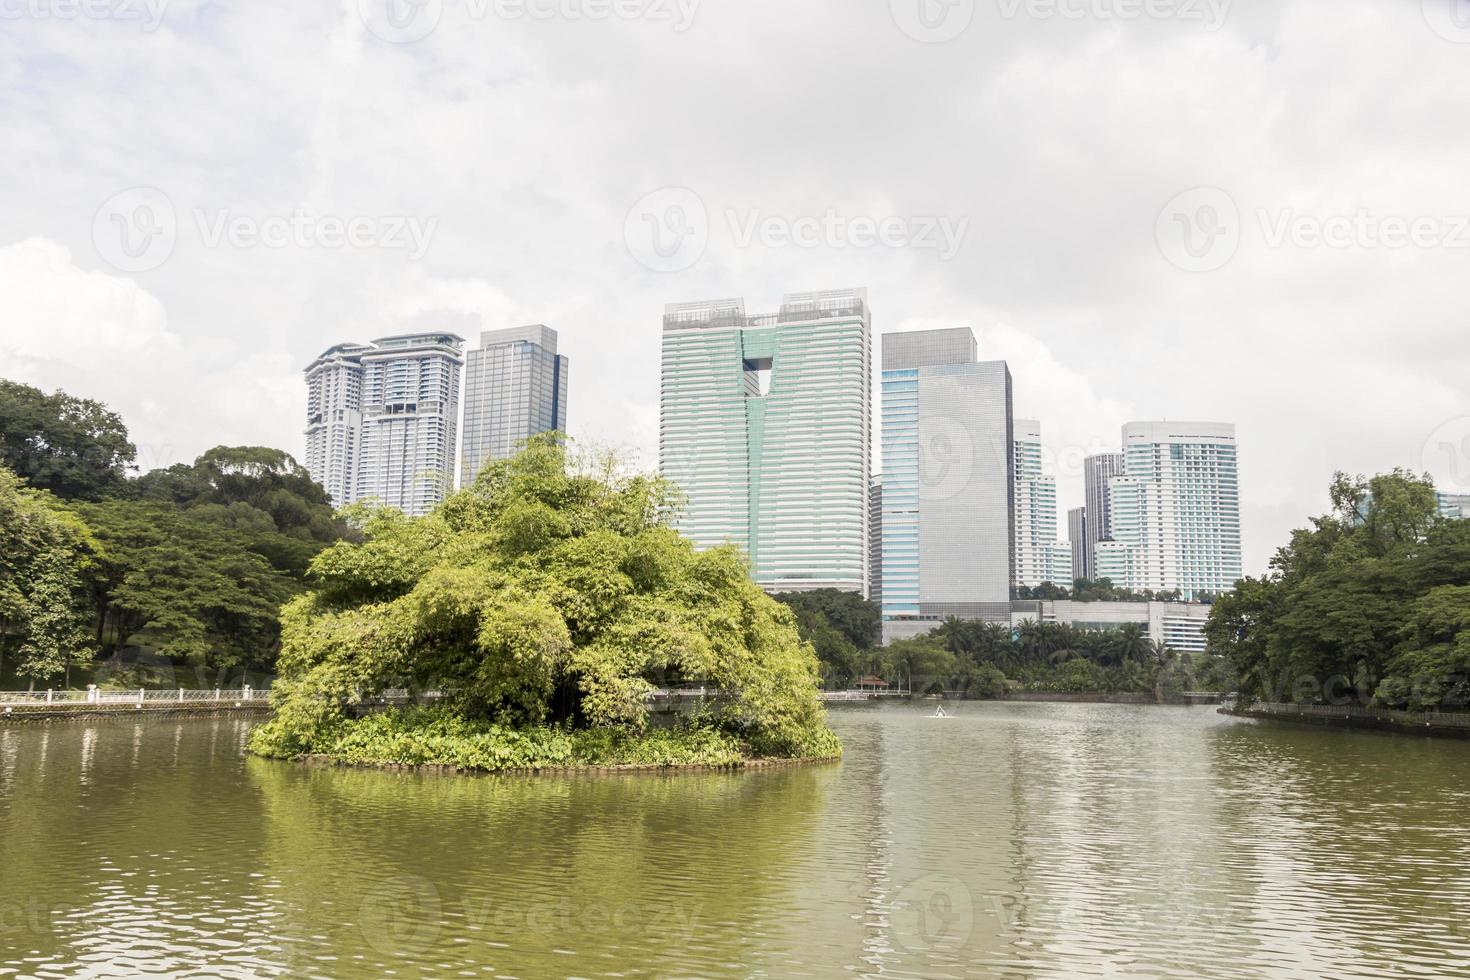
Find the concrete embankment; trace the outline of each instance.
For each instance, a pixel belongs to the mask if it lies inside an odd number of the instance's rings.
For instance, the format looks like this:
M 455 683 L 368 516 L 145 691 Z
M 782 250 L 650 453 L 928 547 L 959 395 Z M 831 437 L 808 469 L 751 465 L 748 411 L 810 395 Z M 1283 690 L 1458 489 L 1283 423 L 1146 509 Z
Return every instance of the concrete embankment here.
M 1245 718 L 1299 725 L 1381 731 L 1465 739 L 1470 738 L 1470 714 L 1438 712 L 1412 712 L 1362 707 L 1258 702 L 1249 708 L 1221 707 L 1220 713 Z

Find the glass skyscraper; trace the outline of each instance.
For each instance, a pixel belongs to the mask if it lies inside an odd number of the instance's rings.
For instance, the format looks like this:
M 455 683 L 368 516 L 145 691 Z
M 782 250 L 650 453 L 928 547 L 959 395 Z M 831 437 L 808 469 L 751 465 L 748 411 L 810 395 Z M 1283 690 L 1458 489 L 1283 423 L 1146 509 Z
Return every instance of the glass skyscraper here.
M 748 554 L 756 583 L 771 591 L 829 588 L 868 594 L 871 331 L 866 289 L 787 295 L 776 314 L 747 315 L 740 299 L 669 305 L 663 321 L 660 439 L 660 469 L 685 495 L 677 526 L 701 548 L 732 542 Z
M 1134 422 L 1123 427 L 1123 473 L 1108 480 L 1112 540 L 1096 544 L 1097 574 L 1136 591 L 1180 591 L 1185 599 L 1232 590 L 1242 573 L 1237 445 L 1234 425 L 1204 422 Z
M 1013 431 L 1011 375 L 1004 361 L 978 362 L 976 341 L 968 328 L 884 334 L 882 359 L 882 606 L 884 642 L 930 631 L 948 616 L 1010 622 L 1010 589 L 1014 572 Z
M 1123 472 L 1123 457 L 1121 453 L 1101 453 L 1084 458 L 1084 478 L 1086 521 L 1086 534 L 1083 540 L 1082 577 L 1093 579 L 1099 578 L 1097 567 L 1097 543 L 1112 539 L 1112 515 L 1110 499 L 1108 493 L 1110 480 Z
M 464 417 L 460 475 L 461 486 L 469 486 L 487 462 L 512 456 L 531 436 L 548 431 L 566 431 L 569 359 L 558 354 L 558 333 L 541 324 L 481 333 L 481 348 L 468 353 L 464 387 Z

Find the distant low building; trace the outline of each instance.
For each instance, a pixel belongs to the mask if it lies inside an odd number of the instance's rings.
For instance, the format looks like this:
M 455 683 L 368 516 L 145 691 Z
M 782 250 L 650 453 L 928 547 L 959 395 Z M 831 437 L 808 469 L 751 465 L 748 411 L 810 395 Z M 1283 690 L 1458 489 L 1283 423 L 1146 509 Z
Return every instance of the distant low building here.
M 1112 630 L 1131 624 L 1147 625 L 1150 639 L 1181 652 L 1204 652 L 1206 644 L 1203 628 L 1212 607 L 1199 603 L 1149 602 L 1080 602 L 1072 600 L 1017 600 L 1012 602 L 1012 625 L 1016 628 L 1026 622 L 1055 623 L 1088 630 Z

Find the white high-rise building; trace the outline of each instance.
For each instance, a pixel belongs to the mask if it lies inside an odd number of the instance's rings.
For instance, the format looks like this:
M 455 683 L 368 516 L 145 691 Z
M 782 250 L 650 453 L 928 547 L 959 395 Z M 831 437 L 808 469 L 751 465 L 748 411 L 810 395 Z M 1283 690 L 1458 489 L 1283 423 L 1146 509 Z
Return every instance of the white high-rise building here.
M 462 486 L 469 486 L 487 462 L 513 456 L 532 435 L 552 431 L 565 432 L 569 360 L 557 353 L 558 337 L 556 331 L 540 324 L 481 333 L 481 348 L 468 352 L 464 388 L 464 417 L 460 480 Z
M 362 356 L 370 347 L 358 344 L 341 344 L 327 350 L 304 370 L 308 391 L 305 466 L 314 479 L 323 486 L 335 506 L 340 507 L 357 500 L 356 484 L 358 458 L 361 436 L 363 367 Z
M 1015 585 L 1035 587 L 1045 583 L 1067 586 L 1071 584 L 1071 545 L 1058 540 L 1057 505 L 1055 476 L 1043 474 L 1041 428 L 1038 420 L 1015 420 L 1013 441 L 1015 484 L 1014 492 L 1015 522 Z
M 414 517 L 430 512 L 452 488 L 455 475 L 463 338 L 447 333 L 422 333 L 379 339 L 361 357 L 363 367 L 362 432 L 357 481 L 357 497 L 395 507 Z
M 950 616 L 1009 623 L 1013 568 L 1013 431 L 1011 376 L 1004 361 L 978 362 L 976 341 L 968 328 L 884 334 L 882 355 L 883 453 L 882 538 L 882 609 L 884 642 L 928 632 Z
M 786 295 L 778 313 L 748 316 L 740 299 L 669 305 L 663 322 L 660 440 L 660 471 L 685 494 L 677 527 L 701 549 L 731 542 L 748 554 L 755 582 L 773 592 L 833 588 L 868 595 L 871 378 L 871 332 L 866 289 Z
M 1096 544 L 1097 575 L 1134 591 L 1179 591 L 1186 600 L 1231 590 L 1242 574 L 1238 460 L 1234 425 L 1202 422 L 1134 422 L 1123 427 L 1123 473 L 1108 480 L 1113 540 Z

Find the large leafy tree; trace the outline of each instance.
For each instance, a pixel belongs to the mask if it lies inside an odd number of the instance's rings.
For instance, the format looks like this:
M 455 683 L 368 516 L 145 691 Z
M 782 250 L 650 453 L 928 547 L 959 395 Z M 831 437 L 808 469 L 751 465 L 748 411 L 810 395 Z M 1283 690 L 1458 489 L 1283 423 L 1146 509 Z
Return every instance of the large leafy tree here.
M 34 487 L 52 492 L 63 499 L 96 500 L 128 493 L 127 475 L 137 456 L 121 418 L 98 402 L 57 392 L 50 395 L 25 384 L 0 379 L 0 462 Z
M 863 599 L 860 594 L 830 589 L 777 594 L 776 599 L 791 608 L 796 617 L 802 638 L 812 644 L 820 662 L 824 683 L 840 687 L 849 685 L 861 675 L 874 669 L 877 659 L 872 651 L 877 641 L 881 615 L 877 604 Z
M 1470 615 L 1470 522 L 1441 520 L 1431 479 L 1399 470 L 1367 479 L 1338 474 L 1329 489 L 1333 510 L 1293 533 L 1290 542 L 1276 553 L 1269 576 L 1241 581 L 1234 593 L 1216 602 L 1207 631 L 1212 649 L 1231 657 L 1244 699 L 1303 701 L 1372 696 L 1381 704 L 1413 708 L 1461 707 L 1450 702 L 1463 687 L 1470 664 L 1465 661 L 1465 634 Z
M 549 722 L 572 726 L 637 728 L 645 723 L 645 697 L 657 683 L 700 682 L 727 693 L 706 720 L 745 738 L 762 754 L 791 755 L 829 738 L 816 697 L 817 663 L 810 645 L 800 640 L 792 613 L 750 582 L 745 556 L 728 546 L 699 553 L 666 522 L 672 499 L 665 484 L 654 478 L 617 476 L 613 465 L 570 460 L 564 444 L 539 436 L 516 458 L 489 465 L 472 488 L 452 496 L 430 516 L 415 520 L 385 509 L 366 514 L 363 541 L 336 543 L 312 563 L 317 590 L 293 601 L 284 611 L 281 675 L 275 686 L 276 717 L 255 735 L 252 745 L 268 755 L 295 755 L 321 745 L 344 721 L 344 705 L 390 686 L 441 687 L 459 716 L 518 726 Z
M 278 642 L 278 615 L 281 605 L 301 588 L 299 581 L 276 569 L 250 549 L 247 537 L 169 505 L 142 501 L 117 500 L 76 506 L 103 549 L 91 579 L 95 615 L 94 640 L 119 652 L 130 643 L 145 644 L 176 661 L 211 667 L 268 667 Z
M 85 579 L 95 560 L 97 545 L 88 528 L 49 494 L 28 488 L 11 470 L 0 466 L 0 667 L 9 650 L 16 674 L 33 682 L 62 675 L 71 666 L 90 656 Z
M 312 559 L 323 547 L 349 534 L 349 528 L 335 517 L 328 494 L 293 457 L 283 451 L 262 447 L 215 447 L 193 462 L 150 472 L 136 481 L 138 492 L 145 499 L 170 503 L 186 509 L 194 520 L 237 532 L 248 541 L 252 550 L 266 558 L 275 568 L 301 576 Z

